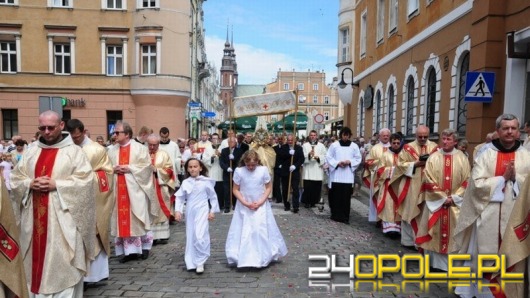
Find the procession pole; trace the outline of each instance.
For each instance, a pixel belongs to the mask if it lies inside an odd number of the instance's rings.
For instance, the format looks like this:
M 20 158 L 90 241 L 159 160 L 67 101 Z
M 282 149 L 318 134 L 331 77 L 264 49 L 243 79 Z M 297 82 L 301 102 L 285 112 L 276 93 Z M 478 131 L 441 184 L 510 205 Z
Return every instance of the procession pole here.
M 294 139 L 294 138 L 296 135 L 296 126 L 298 103 L 298 89 L 296 89 L 295 92 L 295 113 L 293 127 L 293 134 L 294 132 L 293 140 L 294 144 L 293 145 L 293 150 L 295 150 L 296 143 Z M 290 171 L 289 174 L 288 191 L 288 195 L 291 190 L 292 171 Z M 294 161 L 294 155 L 295 154 L 291 155 L 290 166 L 292 166 Z M 289 200 L 288 198 L 288 202 L 293 203 Z M 285 122 L 285 116 L 284 118 L 284 124 Z M 284 131 L 285 129 L 285 124 L 284 126 Z

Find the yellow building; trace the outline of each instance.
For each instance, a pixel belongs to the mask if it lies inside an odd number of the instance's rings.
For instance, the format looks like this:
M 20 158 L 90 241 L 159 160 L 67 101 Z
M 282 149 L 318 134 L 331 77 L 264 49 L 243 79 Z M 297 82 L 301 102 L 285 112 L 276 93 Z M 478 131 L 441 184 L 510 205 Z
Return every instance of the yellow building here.
M 127 121 L 135 128 L 145 125 L 157 131 L 163 125 L 169 128 L 173 137 L 187 135 L 188 100 L 198 100 L 200 79 L 205 77 L 203 55 L 202 0 L 183 1 L 151 0 L 0 0 L 0 106 L 2 112 L 0 126 L 1 138 L 8 139 L 18 133 L 28 140 L 36 131 L 40 96 L 54 96 L 66 98 L 62 118 L 77 118 L 83 121 L 94 139 L 95 135 L 108 136 L 113 123 L 121 119 Z
M 469 140 L 471 144 L 481 143 L 487 133 L 495 130 L 495 118 L 503 113 L 513 113 L 523 122 L 530 119 L 529 49 L 530 35 L 530 2 L 513 0 L 500 1 L 492 0 L 458 0 L 452 1 L 430 0 L 341 0 L 339 16 L 338 74 L 351 75 L 347 68 L 353 69 L 353 74 L 346 81 L 353 79 L 354 87 L 352 101 L 345 109 L 345 124 L 351 127 L 354 133 L 367 136 L 385 127 L 402 132 L 409 138 L 413 137 L 417 125 L 424 124 L 431 128 L 434 140 L 444 128 L 454 128 Z M 491 103 L 465 102 L 467 71 L 495 73 L 494 91 Z
M 289 71 L 283 71 L 280 69 L 277 73 L 275 81 L 266 85 L 266 93 L 277 92 L 298 89 L 298 111 L 304 112 L 307 116 L 313 118 L 318 114 L 323 116 L 317 116 L 317 120 L 322 117 L 322 125 L 326 122 L 339 118 L 343 113 L 343 106 L 338 98 L 336 90 L 326 83 L 326 73 L 319 71 L 309 71 L 305 72 Z M 283 119 L 282 115 L 269 115 L 266 122 L 275 122 Z M 325 127 L 317 130 L 321 133 L 330 133 L 330 127 Z

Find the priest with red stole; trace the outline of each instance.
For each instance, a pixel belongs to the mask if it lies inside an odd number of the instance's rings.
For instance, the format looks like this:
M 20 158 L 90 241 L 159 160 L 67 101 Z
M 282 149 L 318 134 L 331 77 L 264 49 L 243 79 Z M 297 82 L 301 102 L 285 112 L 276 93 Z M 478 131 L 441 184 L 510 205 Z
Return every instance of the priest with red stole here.
M 124 255 L 120 262 L 127 262 L 138 258 L 147 259 L 153 242 L 152 226 L 158 218 L 160 207 L 153 182 L 153 173 L 148 148 L 142 144 L 132 141 L 132 127 L 126 122 L 118 121 L 115 125 L 116 144 L 108 149 L 108 154 L 113 166 L 115 181 L 116 206 L 113 211 L 111 222 L 111 233 L 115 237 L 115 249 L 116 255 Z
M 415 244 L 424 249 L 424 254 L 430 256 L 430 266 L 443 271 L 448 271 L 448 260 L 447 255 L 450 251 L 453 241 L 454 231 L 463 201 L 463 196 L 467 186 L 470 173 L 470 166 L 467 156 L 460 150 L 455 148 L 459 135 L 452 129 L 445 129 L 441 134 L 441 140 L 442 148 L 430 156 L 426 163 L 424 172 L 425 176 L 420 193 L 424 198 L 425 202 L 421 218 L 418 224 L 418 233 Z
M 24 265 L 29 289 L 33 295 L 49 295 L 69 297 L 83 297 L 83 277 L 88 271 L 90 262 L 93 257 L 96 240 L 94 190 L 93 186 L 94 178 L 90 164 L 81 148 L 75 145 L 69 133 L 63 131 L 64 123 L 56 112 L 46 111 L 39 116 L 39 129 L 41 136 L 35 146 L 29 147 L 11 174 L 12 194 L 20 211 L 21 221 L 20 253 L 24 258 Z
M 149 151 L 151 163 L 151 167 L 153 172 L 153 182 L 156 192 L 158 201 L 160 206 L 160 210 L 156 222 L 152 227 L 154 244 L 167 244 L 170 235 L 169 222 L 171 216 L 170 207 L 170 198 L 175 189 L 174 170 L 172 161 L 169 155 L 166 151 L 159 149 L 160 139 L 157 135 L 152 134 L 147 137 L 147 143 Z
M 475 262 L 478 254 L 498 254 L 504 239 L 505 232 L 508 228 L 508 222 L 512 215 L 512 211 L 518 200 L 529 200 L 521 195 L 521 190 L 525 180 L 530 172 L 530 151 L 526 150 L 519 141 L 519 121 L 517 117 L 511 114 L 503 114 L 496 119 L 496 128 L 499 138 L 492 141 L 491 146 L 478 156 L 475 160 L 468 187 L 464 196 L 464 202 L 461 208 L 461 213 L 455 231 L 455 243 L 453 250 L 459 253 L 471 254 Z M 479 290 L 474 283 L 470 288 L 458 287 L 454 290 L 464 297 L 473 297 Z M 493 283 L 492 277 L 486 277 L 486 283 Z M 476 272 L 476 264 L 472 263 L 472 272 Z
M 96 204 L 96 242 L 94 259 L 91 263 L 89 273 L 85 276 L 84 281 L 93 283 L 98 282 L 109 277 L 109 262 L 108 258 L 111 254 L 110 241 L 110 221 L 111 213 L 115 203 L 115 197 L 113 193 L 113 170 L 112 165 L 108 157 L 106 148 L 91 140 L 85 133 L 85 125 L 78 119 L 69 119 L 66 124 L 66 129 L 69 133 L 74 143 L 82 148 L 88 159 L 92 167 L 94 178 L 94 200 Z

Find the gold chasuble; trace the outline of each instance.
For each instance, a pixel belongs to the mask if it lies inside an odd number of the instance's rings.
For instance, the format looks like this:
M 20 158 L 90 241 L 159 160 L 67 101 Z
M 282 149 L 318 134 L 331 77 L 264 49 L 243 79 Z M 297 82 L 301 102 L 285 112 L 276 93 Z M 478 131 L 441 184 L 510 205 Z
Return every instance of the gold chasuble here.
M 506 255 L 507 267 L 507 271 L 514 273 L 522 273 L 524 277 L 527 281 L 530 273 L 530 264 L 528 258 L 530 255 L 530 237 L 528 237 L 530 233 L 530 179 L 526 179 L 521 191 L 520 199 L 516 200 L 515 204 L 506 228 L 499 252 L 499 255 Z M 526 298 L 528 293 L 530 293 L 530 284 L 526 282 L 520 283 L 506 283 L 504 289 L 504 293 L 506 297 L 522 298 Z M 500 282 L 499 276 L 496 276 L 496 283 Z
M 363 174 L 363 181 L 366 186 L 370 188 L 371 198 L 375 200 L 377 197 L 377 193 L 379 189 L 380 185 L 378 182 L 384 170 L 382 163 L 383 156 L 388 150 L 389 146 L 384 146 L 380 143 L 376 143 L 370 150 L 365 160 L 365 168 Z
M 403 201 L 407 191 L 404 187 L 405 185 L 405 180 L 403 174 L 404 169 L 398 166 L 398 160 L 399 154 L 388 150 L 383 155 L 380 161 L 380 167 L 379 174 L 377 176 L 378 180 L 375 181 L 379 190 L 377 196 L 377 204 L 376 206 L 378 218 L 386 222 L 399 222 L 401 218 L 398 212 L 399 204 Z
M 110 248 L 110 218 L 115 202 L 115 197 L 113 191 L 113 170 L 112 165 L 108 157 L 106 148 L 92 141 L 82 147 L 92 167 L 95 178 L 94 182 L 96 209 L 96 221 L 97 235 L 99 239 L 100 245 L 96 246 L 95 255 L 96 257 L 100 252 L 101 248 L 103 248 L 108 257 L 111 253 Z
M 170 206 L 170 194 L 174 192 L 175 185 L 172 161 L 169 155 L 164 150 L 158 150 L 155 154 L 151 154 L 151 164 L 157 169 L 153 177 L 153 182 L 155 186 L 158 201 L 160 205 L 160 211 L 158 215 L 158 219 L 154 223 L 159 223 L 168 221 L 171 215 Z
M 425 204 L 421 219 L 418 224 L 418 232 L 416 240 L 416 244 L 424 249 L 443 254 L 448 254 L 452 244 L 455 226 L 460 213 L 460 208 L 467 185 L 467 181 L 470 175 L 470 166 L 467 157 L 459 150 L 455 149 L 448 153 L 441 150 L 434 153 L 430 156 L 426 164 L 424 172 L 425 176 L 423 184 L 420 191 L 420 195 L 424 196 Z M 451 198 L 453 202 L 450 206 L 444 204 L 447 198 Z
M 399 156 L 399 166 L 407 169 L 404 187 L 407 189 L 405 200 L 399 203 L 399 212 L 403 220 L 410 223 L 415 234 L 417 233 L 417 225 L 416 218 L 420 215 L 423 201 L 423 196 L 420 196 L 420 190 L 424 176 L 424 167 L 418 168 L 413 168 L 413 164 L 417 161 L 421 155 L 434 153 L 439 147 L 433 142 L 428 140 L 425 145 L 421 146 L 416 139 L 415 141 L 404 145 Z
M 28 290 L 26 282 L 26 277 L 24 271 L 22 256 L 20 250 L 19 240 L 20 230 L 16 223 L 16 219 L 13 210 L 11 202 L 3 176 L 0 175 L 0 269 L 0 297 L 3 289 L 6 293 L 8 298 L 10 292 L 15 295 L 22 298 L 28 297 Z
M 49 146 L 39 141 L 36 146 L 30 146 L 13 171 L 11 178 L 12 194 L 21 210 L 21 253 L 24 257 L 24 263 L 27 281 L 30 285 L 31 292 L 38 294 L 54 294 L 77 285 L 86 273 L 90 262 L 93 258 L 96 240 L 94 190 L 94 178 L 91 166 L 81 148 L 74 144 L 69 134 L 63 133 L 63 138 L 59 143 Z M 48 193 L 33 191 L 29 188 L 32 180 L 42 176 L 48 176 L 55 180 L 56 189 Z

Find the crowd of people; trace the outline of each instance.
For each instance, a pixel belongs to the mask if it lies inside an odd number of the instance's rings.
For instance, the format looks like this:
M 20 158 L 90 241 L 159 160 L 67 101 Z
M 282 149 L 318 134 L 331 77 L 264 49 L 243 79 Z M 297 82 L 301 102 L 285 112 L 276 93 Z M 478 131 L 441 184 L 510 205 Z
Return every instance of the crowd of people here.
M 351 199 L 359 196 L 363 183 L 369 192 L 369 221 L 375 223 L 386 236 L 402 239 L 400 244 L 430 256 L 432 269 L 448 271 L 447 255 L 451 253 L 496 254 L 513 245 L 518 247 L 517 257 L 507 261 L 515 270 L 528 273 L 526 259 L 530 253 L 530 246 L 522 244 L 530 230 L 516 230 L 530 223 L 525 213 L 529 208 L 530 138 L 520 142 L 519 120 L 508 113 L 496 119 L 496 131 L 488 135 L 486 142 L 477 146 L 471 157 L 466 153 L 468 143 L 450 128 L 440 132 L 438 143 L 432 142 L 429 127 L 421 125 L 416 128 L 414 141 L 407 142 L 402 134 L 386 128 L 380 130 L 365 143 L 364 136 L 354 137 L 349 127 L 342 128 L 337 137 L 320 136 L 313 130 L 303 140 L 290 133 L 274 135 L 262 129 L 244 134 L 228 130 L 226 138 L 203 131 L 198 139 L 171 139 L 169 128 L 161 127 L 156 135 L 151 128 L 143 126 L 135 136 L 128 122 L 118 121 L 108 143 L 100 135 L 93 142 L 83 122 L 73 118 L 64 123 L 56 112 L 46 111 L 38 117 L 38 133 L 29 144 L 17 136 L 8 144 L 2 144 L 0 218 L 1 264 L 10 270 L 0 271 L 0 297 L 14 295 L 21 297 L 47 295 L 82 297 L 84 285 L 108 278 L 112 242 L 120 263 L 147 259 L 153 246 L 167 244 L 171 235 L 169 226 L 185 220 L 186 233 L 185 265 L 188 270 L 201 274 L 210 255 L 209 221 L 215 220 L 215 213 L 233 213 L 225 245 L 227 264 L 236 267 L 265 267 L 285 256 L 288 250 L 272 211 L 272 204 L 282 204 L 285 212 L 299 213 L 300 207 L 309 208 L 323 207 L 323 191 L 327 192 L 331 221 L 349 224 Z M 478 288 L 457 288 L 464 297 L 477 295 Z M 519 284 L 505 291 L 520 291 Z M 489 277 L 487 282 L 496 282 L 496 277 Z M 525 128 L 528 134 L 530 125 L 527 121 Z

